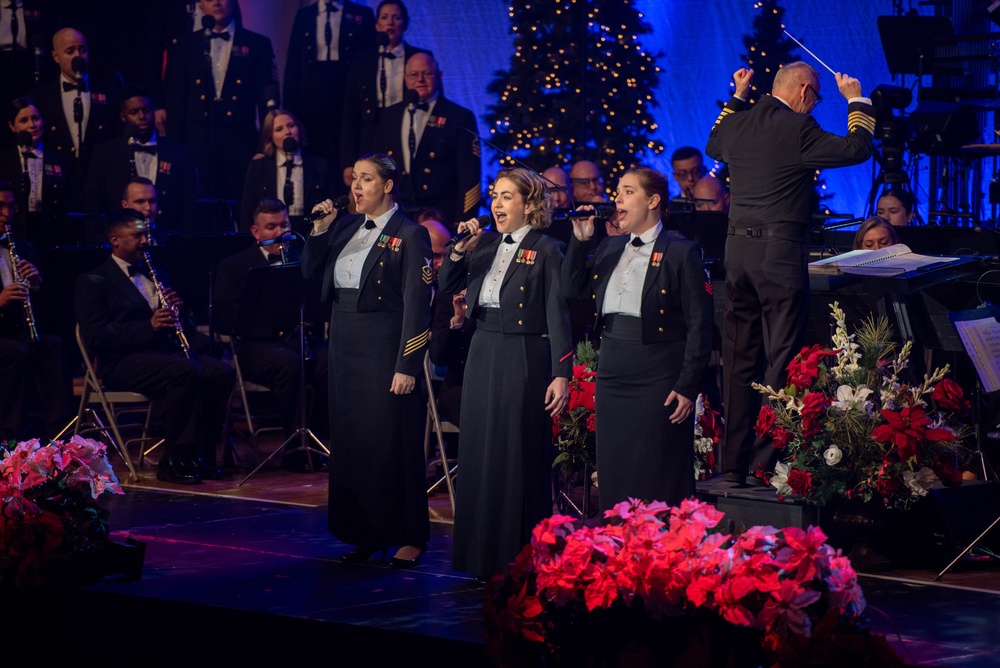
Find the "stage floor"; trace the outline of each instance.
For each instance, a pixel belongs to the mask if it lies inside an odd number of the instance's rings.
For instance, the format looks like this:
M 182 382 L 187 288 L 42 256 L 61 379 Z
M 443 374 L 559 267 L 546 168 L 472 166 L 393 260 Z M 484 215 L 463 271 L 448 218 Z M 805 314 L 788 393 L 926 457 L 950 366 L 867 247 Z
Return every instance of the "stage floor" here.
M 117 607 L 156 611 L 155 602 L 164 603 L 148 621 L 150 637 L 193 632 L 192 621 L 218 619 L 218 628 L 196 631 L 225 639 L 226 654 L 322 656 L 327 650 L 345 658 L 363 647 L 367 659 L 397 660 L 416 651 L 438 655 L 440 665 L 487 665 L 481 618 L 482 583 L 450 568 L 451 524 L 434 521 L 429 548 L 419 567 L 410 571 L 390 571 L 376 556 L 368 566 L 343 566 L 335 558 L 347 549 L 326 532 L 326 508 L 209 495 L 199 488 L 150 491 L 130 488 L 124 496 L 107 499 L 115 538 L 133 537 L 148 543 L 144 573 L 141 582 L 106 581 L 87 591 L 112 597 Z M 968 666 L 1000 666 L 1000 646 L 996 632 L 1000 619 L 1000 593 L 971 585 L 978 577 L 967 565 L 948 584 L 926 582 L 928 574 L 916 572 L 861 577 L 874 630 L 886 635 L 907 661 L 917 665 Z M 288 475 L 307 484 L 318 484 L 322 474 Z M 327 640 L 337 637 L 336 650 Z

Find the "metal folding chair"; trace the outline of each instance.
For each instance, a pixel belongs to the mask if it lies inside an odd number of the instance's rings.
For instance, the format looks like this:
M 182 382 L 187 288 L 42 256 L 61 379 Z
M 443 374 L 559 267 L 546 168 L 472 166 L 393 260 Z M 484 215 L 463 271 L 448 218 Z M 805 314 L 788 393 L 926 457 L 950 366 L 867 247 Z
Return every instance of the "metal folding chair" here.
M 425 424 L 424 445 L 425 457 L 428 467 L 440 463 L 443 471 L 443 476 L 427 489 L 427 494 L 431 493 L 443 483 L 447 489 L 453 515 L 455 510 L 455 498 L 454 483 L 455 473 L 458 468 L 457 459 L 448 460 L 443 433 L 459 433 L 459 427 L 447 421 L 440 418 L 436 397 L 432 381 L 436 378 L 433 367 L 430 362 L 429 352 L 425 351 L 423 366 L 428 399 L 427 404 L 427 416 Z M 432 431 L 436 438 L 437 445 L 435 458 L 427 461 L 430 454 L 430 442 Z

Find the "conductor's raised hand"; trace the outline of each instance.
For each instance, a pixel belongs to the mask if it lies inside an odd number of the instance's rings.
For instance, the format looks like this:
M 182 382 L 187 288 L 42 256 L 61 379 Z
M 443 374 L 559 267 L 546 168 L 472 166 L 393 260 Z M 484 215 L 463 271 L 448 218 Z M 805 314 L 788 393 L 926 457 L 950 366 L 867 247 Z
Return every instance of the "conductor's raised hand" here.
M 745 68 L 741 68 L 734 72 L 733 77 L 735 88 L 735 96 L 745 99 L 751 87 L 752 79 L 754 73 L 752 69 Z
M 573 233 L 576 238 L 581 241 L 587 241 L 594 235 L 594 223 L 595 217 L 592 215 L 586 218 L 572 218 Z M 576 211 L 595 211 L 595 207 L 589 204 L 585 204 L 577 207 Z
M 838 89 L 847 101 L 853 98 L 862 97 L 862 88 L 858 79 L 839 73 L 835 73 Z
M 472 219 L 459 223 L 456 230 L 460 234 L 464 232 L 468 232 L 469 236 L 453 245 L 453 250 L 459 254 L 463 254 L 474 245 L 474 240 L 482 233 L 482 229 L 480 228 L 478 219 L 472 217 Z

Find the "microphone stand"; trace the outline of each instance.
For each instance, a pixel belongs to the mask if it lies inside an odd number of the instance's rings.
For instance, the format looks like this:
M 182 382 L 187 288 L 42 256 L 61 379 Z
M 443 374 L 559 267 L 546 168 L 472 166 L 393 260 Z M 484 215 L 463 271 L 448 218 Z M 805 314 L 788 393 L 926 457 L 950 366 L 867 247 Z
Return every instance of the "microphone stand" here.
M 77 126 L 77 137 L 78 141 L 77 160 L 82 162 L 83 140 L 83 129 L 84 113 L 81 88 L 82 84 L 82 78 L 77 81 L 76 95 L 73 102 L 73 113 L 74 121 Z

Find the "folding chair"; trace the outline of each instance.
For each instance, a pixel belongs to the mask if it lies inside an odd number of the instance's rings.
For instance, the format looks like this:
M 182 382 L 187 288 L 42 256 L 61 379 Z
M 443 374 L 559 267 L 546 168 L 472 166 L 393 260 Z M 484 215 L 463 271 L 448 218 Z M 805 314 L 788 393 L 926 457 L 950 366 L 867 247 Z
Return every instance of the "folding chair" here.
M 226 432 L 227 436 L 233 428 L 233 401 L 238 398 L 241 405 L 243 416 L 247 426 L 248 438 L 257 463 L 260 463 L 260 454 L 258 446 L 258 436 L 263 433 L 284 431 L 281 426 L 259 427 L 255 425 L 248 398 L 249 393 L 265 393 L 273 391 L 269 387 L 246 380 L 243 374 L 236 349 L 236 343 L 233 337 L 227 335 L 217 334 L 219 341 L 224 344 L 228 344 L 231 355 L 231 362 L 236 374 L 236 380 L 229 404 L 229 411 L 227 411 Z
M 81 337 L 78 323 L 75 329 L 75 338 L 85 364 L 84 384 L 77 416 L 71 423 L 74 435 L 81 435 L 93 432 L 98 432 L 104 435 L 116 449 L 130 472 L 130 480 L 137 483 L 141 479 L 128 453 L 128 446 L 134 443 L 144 444 L 155 440 L 148 435 L 151 418 L 153 402 L 148 396 L 137 392 L 119 391 L 106 391 L 95 371 L 93 361 Z M 119 416 L 130 414 L 145 414 L 140 437 L 124 440 L 118 422 Z M 140 466 L 145 455 L 163 442 L 160 438 L 150 448 L 144 451 L 140 446 Z M 92 405 L 100 405 L 107 425 L 103 421 Z M 55 438 L 59 438 L 71 425 L 67 425 Z
M 443 476 L 427 490 L 428 495 L 440 486 L 444 482 L 448 492 L 453 516 L 455 511 L 455 499 L 454 482 L 455 472 L 458 468 L 457 460 L 448 460 L 443 433 L 459 433 L 459 428 L 454 424 L 440 418 L 435 394 L 432 381 L 436 378 L 433 367 L 430 362 L 429 352 L 425 351 L 423 366 L 428 398 L 424 440 L 425 460 L 430 456 L 430 441 L 432 430 L 435 435 L 437 443 L 437 454 L 433 460 L 428 461 L 428 466 L 440 463 L 443 471 Z

